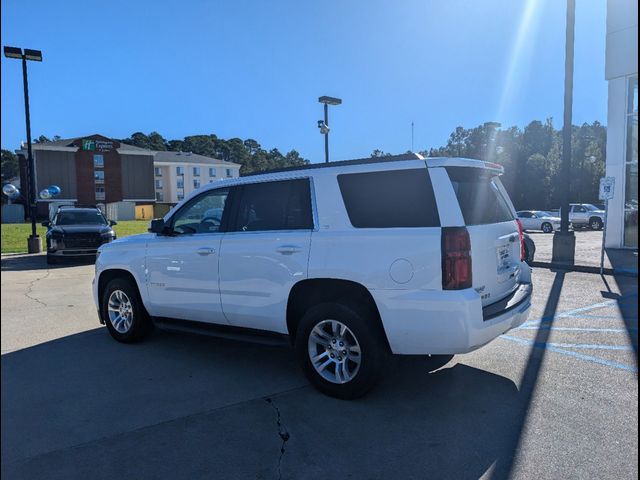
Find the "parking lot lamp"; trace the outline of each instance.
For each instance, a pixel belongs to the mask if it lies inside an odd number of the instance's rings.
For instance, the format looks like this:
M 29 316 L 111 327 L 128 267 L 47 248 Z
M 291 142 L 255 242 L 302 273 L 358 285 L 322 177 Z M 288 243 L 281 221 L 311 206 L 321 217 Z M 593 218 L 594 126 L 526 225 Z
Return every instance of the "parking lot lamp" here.
M 552 260 L 556 261 L 573 263 L 575 255 L 575 234 L 569 231 L 569 208 L 571 188 L 571 166 L 572 108 L 573 86 L 574 53 L 575 11 L 576 5 L 574 0 L 567 0 L 565 58 L 564 107 L 564 114 L 562 135 L 563 139 L 561 173 L 561 184 L 565 186 L 561 191 L 561 230 L 554 233 Z
M 318 126 L 320 129 L 320 133 L 325 136 L 325 162 L 328 163 L 329 161 L 329 151 L 328 136 L 330 131 L 328 121 L 328 105 L 340 105 L 342 102 L 342 100 L 338 98 L 326 96 L 322 96 L 317 100 L 324 105 L 324 121 L 319 121 Z
M 29 49 L 23 49 L 16 47 L 4 46 L 4 57 L 22 60 L 23 83 L 24 93 L 25 115 L 26 126 L 28 163 L 27 167 L 28 185 L 28 197 L 31 222 L 31 235 L 28 239 L 28 253 L 39 253 L 42 249 L 41 238 L 37 235 L 36 226 L 36 193 L 35 170 L 34 161 L 32 153 L 31 139 L 30 116 L 28 87 L 27 64 L 27 60 L 32 61 L 42 61 L 42 55 L 41 51 Z

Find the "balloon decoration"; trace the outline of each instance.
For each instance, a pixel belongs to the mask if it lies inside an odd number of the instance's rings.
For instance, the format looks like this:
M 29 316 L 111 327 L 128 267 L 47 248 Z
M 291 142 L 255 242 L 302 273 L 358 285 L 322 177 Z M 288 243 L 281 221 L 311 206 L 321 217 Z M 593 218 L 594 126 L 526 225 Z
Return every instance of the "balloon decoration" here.
M 3 193 L 8 197 L 12 197 L 18 189 L 13 184 L 7 183 L 2 188 Z
M 52 185 L 39 192 L 39 198 L 44 200 L 48 200 L 53 198 L 57 196 L 61 193 L 61 188 L 56 185 Z M 21 194 L 20 190 L 13 184 L 7 183 L 2 188 L 2 193 L 10 199 L 15 200 L 19 198 Z
M 39 196 L 41 199 L 47 200 L 51 198 L 52 196 L 48 189 L 42 189 L 44 190 L 40 191 Z
M 44 189 L 39 193 L 39 197 L 44 200 L 48 200 L 53 198 L 61 193 L 61 188 L 56 185 L 52 185 Z

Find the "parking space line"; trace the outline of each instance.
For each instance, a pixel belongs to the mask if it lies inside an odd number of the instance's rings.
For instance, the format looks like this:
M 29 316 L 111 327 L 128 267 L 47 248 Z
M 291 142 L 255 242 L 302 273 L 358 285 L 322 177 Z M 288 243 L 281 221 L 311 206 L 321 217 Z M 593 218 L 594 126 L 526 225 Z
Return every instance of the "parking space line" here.
M 633 347 L 629 345 L 616 345 L 594 344 L 582 344 L 562 343 L 558 343 L 552 342 L 547 344 L 555 347 L 564 348 L 590 349 L 616 350 L 625 351 L 629 351 L 633 350 Z
M 544 349 L 590 362 L 614 368 L 637 373 L 638 371 L 637 367 L 588 355 L 586 355 L 568 350 L 549 344 L 516 337 L 509 335 L 503 335 L 500 337 L 523 345 L 532 346 L 536 348 L 540 348 Z
M 537 326 L 534 324 L 527 325 L 523 325 L 513 330 L 536 330 L 543 329 L 541 330 L 564 331 L 578 331 L 589 332 L 612 333 L 619 333 L 636 332 L 639 330 L 636 328 L 627 328 L 623 329 L 605 328 L 569 327 L 563 327 Z

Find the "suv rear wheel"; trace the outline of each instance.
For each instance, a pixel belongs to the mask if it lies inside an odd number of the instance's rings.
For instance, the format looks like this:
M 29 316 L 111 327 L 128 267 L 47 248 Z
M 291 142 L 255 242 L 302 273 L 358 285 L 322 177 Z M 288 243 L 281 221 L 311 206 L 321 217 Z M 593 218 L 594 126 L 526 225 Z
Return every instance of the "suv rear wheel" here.
M 386 350 L 382 335 L 377 325 L 369 318 L 365 318 L 356 308 L 336 303 L 324 303 L 310 308 L 303 316 L 298 327 L 296 337 L 296 348 L 298 359 L 306 376 L 317 389 L 330 396 L 345 399 L 353 399 L 363 395 L 374 386 L 380 375 Z
M 136 286 L 131 280 L 123 278 L 115 278 L 108 283 L 103 293 L 101 303 L 101 315 L 111 336 L 117 341 L 125 343 L 132 343 L 143 339 L 151 332 L 153 325 L 150 318 L 143 305 Z
M 545 233 L 552 233 L 553 231 L 553 227 L 551 223 L 547 222 L 546 222 L 542 224 L 542 231 Z
M 602 220 L 598 217 L 594 217 L 590 219 L 589 224 L 590 228 L 593 230 L 601 230 L 603 226 L 603 224 Z

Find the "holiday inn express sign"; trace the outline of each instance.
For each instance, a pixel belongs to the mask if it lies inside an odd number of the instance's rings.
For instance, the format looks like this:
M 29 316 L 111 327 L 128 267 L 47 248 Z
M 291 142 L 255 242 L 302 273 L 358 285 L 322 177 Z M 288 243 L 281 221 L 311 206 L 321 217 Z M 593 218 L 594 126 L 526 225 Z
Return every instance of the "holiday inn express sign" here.
M 81 145 L 81 149 L 87 151 L 107 152 L 112 150 L 116 147 L 113 141 L 109 140 L 91 139 L 82 139 Z

